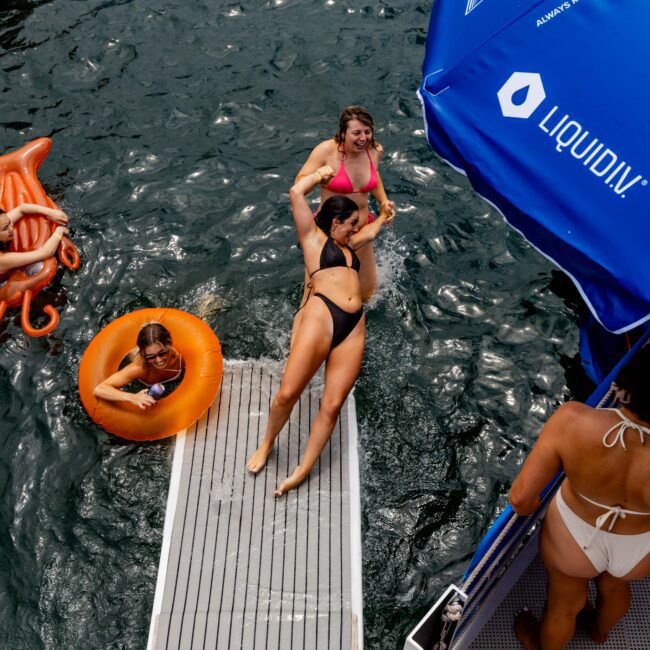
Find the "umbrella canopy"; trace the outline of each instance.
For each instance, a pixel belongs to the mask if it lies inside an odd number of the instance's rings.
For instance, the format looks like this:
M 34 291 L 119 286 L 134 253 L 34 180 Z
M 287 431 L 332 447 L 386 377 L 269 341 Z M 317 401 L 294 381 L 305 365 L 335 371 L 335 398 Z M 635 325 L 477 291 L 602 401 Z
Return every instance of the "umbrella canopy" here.
M 650 319 L 650 211 L 650 85 L 647 81 L 647 65 L 650 60 L 650 3 L 646 0 L 507 0 L 435 0 L 429 31 L 420 96 L 423 105 L 427 137 L 434 150 L 451 165 L 466 174 L 478 192 L 501 211 L 509 223 L 572 278 L 595 317 L 606 329 L 619 334 Z

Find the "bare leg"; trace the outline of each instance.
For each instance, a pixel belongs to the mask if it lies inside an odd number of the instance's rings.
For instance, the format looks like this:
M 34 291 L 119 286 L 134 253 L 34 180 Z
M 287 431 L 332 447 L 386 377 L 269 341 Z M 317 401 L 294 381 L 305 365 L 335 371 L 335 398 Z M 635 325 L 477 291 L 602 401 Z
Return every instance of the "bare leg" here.
M 376 288 L 377 276 L 376 261 L 372 242 L 355 251 L 361 263 L 359 275 L 361 298 L 364 303 L 368 302 L 374 294 Z
M 587 601 L 589 579 L 570 577 L 552 568 L 547 567 L 548 576 L 547 599 L 541 625 L 541 648 L 548 650 L 562 649 L 571 639 L 575 631 L 576 617 Z
M 296 487 L 306 479 L 328 441 L 343 404 L 353 386 L 360 371 L 365 339 L 365 317 L 362 318 L 353 331 L 343 342 L 331 351 L 326 364 L 324 390 L 318 415 L 312 426 L 302 461 L 288 478 L 281 482 L 274 494 L 279 496 Z
M 247 469 L 253 473 L 258 473 L 264 466 L 277 436 L 286 423 L 297 400 L 308 383 L 326 358 L 332 335 L 332 324 L 329 312 L 321 299 L 309 301 L 300 314 L 301 322 L 294 333 L 292 347 L 284 370 L 280 388 L 273 401 L 267 424 L 265 435 L 258 448 L 247 462 Z
M 548 577 L 547 600 L 541 623 L 540 625 L 529 611 L 523 612 L 516 617 L 514 629 L 516 635 L 526 650 L 562 650 L 572 637 L 575 631 L 576 617 L 587 601 L 588 579 L 567 576 L 547 566 Z
M 595 579 L 597 590 L 596 608 L 583 610 L 583 620 L 592 639 L 595 643 L 604 644 L 607 640 L 608 635 L 611 630 L 626 614 L 630 606 L 631 598 L 629 582 L 615 577 L 605 572 Z
M 576 617 L 587 601 L 589 579 L 597 575 L 597 571 L 569 533 L 558 512 L 556 504 L 554 500 L 549 507 L 543 525 L 540 542 L 540 555 L 546 567 L 548 576 L 547 599 L 541 625 L 528 613 L 517 618 L 514 632 L 527 650 L 551 650 L 563 648 L 573 635 L 575 629 Z

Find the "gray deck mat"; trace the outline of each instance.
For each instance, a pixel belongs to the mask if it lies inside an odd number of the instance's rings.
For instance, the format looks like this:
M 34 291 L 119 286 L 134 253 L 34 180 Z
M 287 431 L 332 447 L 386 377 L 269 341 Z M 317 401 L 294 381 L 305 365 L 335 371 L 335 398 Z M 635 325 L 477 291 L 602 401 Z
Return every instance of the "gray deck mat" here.
M 522 646 L 515 637 L 513 630 L 513 623 L 516 613 L 527 605 L 539 619 L 545 602 L 546 572 L 538 555 L 530 565 L 470 646 L 470 650 L 521 650 Z M 632 582 L 632 603 L 628 614 L 611 632 L 606 644 L 598 645 L 591 640 L 584 630 L 577 626 L 575 635 L 566 647 L 567 650 L 648 650 L 650 646 L 650 627 L 648 623 L 648 604 L 650 600 L 650 578 L 642 581 Z M 590 599 L 593 604 L 595 595 L 592 582 L 590 586 Z
M 264 470 L 256 477 L 249 475 L 244 465 L 264 434 L 270 402 L 279 385 L 279 369 L 257 362 L 226 364 L 220 394 L 206 414 L 185 434 L 182 467 L 160 614 L 154 624 L 150 646 L 159 649 L 195 648 L 334 649 L 352 648 L 350 509 L 347 408 L 343 408 L 330 440 L 306 483 L 278 500 L 272 496 L 277 483 L 292 472 L 304 450 L 311 423 L 318 411 L 321 389 L 317 380 L 305 391 L 280 436 Z

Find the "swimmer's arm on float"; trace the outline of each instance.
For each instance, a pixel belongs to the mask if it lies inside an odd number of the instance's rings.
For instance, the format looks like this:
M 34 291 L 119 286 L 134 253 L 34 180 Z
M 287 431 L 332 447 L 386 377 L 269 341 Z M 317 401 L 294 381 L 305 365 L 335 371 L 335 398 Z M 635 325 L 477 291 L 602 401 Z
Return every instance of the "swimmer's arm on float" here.
M 525 461 L 511 488 L 509 499 L 515 513 L 522 516 L 526 516 L 532 514 L 540 504 L 540 494 L 548 483 L 562 467 L 562 461 L 559 452 L 561 438 L 566 435 L 567 430 L 570 429 L 570 420 L 574 403 L 569 402 L 559 407 L 544 425 L 534 446 Z
M 63 211 L 42 206 L 35 204 L 24 203 L 6 213 L 11 223 L 14 224 L 21 218 L 27 214 L 39 214 L 48 218 L 59 225 L 65 225 L 68 221 L 68 217 Z
M 357 250 L 375 239 L 384 224 L 391 223 L 395 217 L 394 211 L 390 205 L 390 200 L 381 205 L 381 210 L 379 216 L 371 223 L 367 224 L 352 236 L 350 246 L 353 250 Z
M 289 192 L 294 220 L 296 227 L 298 238 L 301 244 L 319 231 L 315 223 L 311 208 L 306 199 L 306 196 L 316 185 L 328 180 L 334 175 L 332 168 L 327 165 L 323 165 L 318 170 L 308 174 L 296 182 L 291 188 Z
M 34 251 L 24 252 L 12 252 L 0 254 L 0 274 L 5 273 L 15 268 L 28 265 L 45 259 L 54 256 L 63 236 L 68 234 L 68 229 L 62 226 L 58 226 L 48 240 L 40 247 Z
M 142 367 L 137 363 L 132 363 L 110 376 L 94 388 L 94 393 L 95 397 L 108 401 L 123 402 L 129 402 L 144 410 L 155 404 L 155 399 L 148 394 L 148 390 L 145 389 L 137 393 L 129 393 L 118 389 L 134 381 L 141 379 L 144 375 Z

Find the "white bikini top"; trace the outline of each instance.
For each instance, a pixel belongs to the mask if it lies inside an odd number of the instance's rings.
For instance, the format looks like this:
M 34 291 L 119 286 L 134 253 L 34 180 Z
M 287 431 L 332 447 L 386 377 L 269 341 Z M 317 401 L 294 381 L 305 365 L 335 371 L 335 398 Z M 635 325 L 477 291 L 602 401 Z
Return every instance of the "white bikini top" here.
M 638 432 L 640 437 L 641 444 L 644 444 L 644 435 L 650 435 L 650 429 L 632 421 L 617 408 L 602 408 L 601 410 L 613 411 L 619 415 L 621 422 L 614 425 L 603 435 L 603 445 L 608 448 L 613 448 L 618 441 L 626 452 L 627 450 L 624 439 L 625 431 L 630 428 Z M 608 439 L 611 433 L 615 433 L 613 440 L 608 443 Z
M 638 432 L 640 437 L 641 444 L 644 444 L 644 435 L 650 435 L 650 429 L 632 421 L 617 408 L 602 408 L 601 410 L 606 410 L 616 412 L 621 420 L 610 428 L 603 436 L 603 445 L 608 448 L 612 448 L 619 442 L 624 450 L 628 451 L 624 439 L 625 431 L 630 428 Z M 610 532 L 619 517 L 623 519 L 628 515 L 637 515 L 650 516 L 650 512 L 641 512 L 629 510 L 616 505 L 612 506 L 599 503 L 579 493 L 578 494 L 584 499 L 590 503 L 607 511 L 596 519 L 596 529 L 601 530 L 605 525 L 611 516 L 611 520 L 608 529 Z M 609 440 L 611 434 L 614 434 L 613 440 Z

